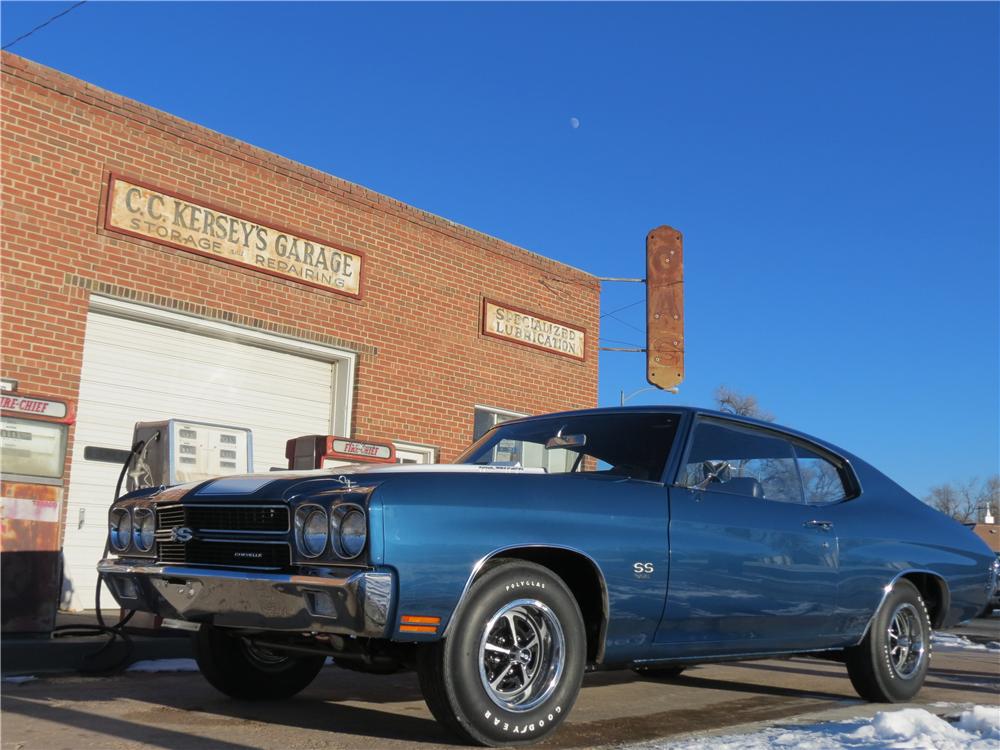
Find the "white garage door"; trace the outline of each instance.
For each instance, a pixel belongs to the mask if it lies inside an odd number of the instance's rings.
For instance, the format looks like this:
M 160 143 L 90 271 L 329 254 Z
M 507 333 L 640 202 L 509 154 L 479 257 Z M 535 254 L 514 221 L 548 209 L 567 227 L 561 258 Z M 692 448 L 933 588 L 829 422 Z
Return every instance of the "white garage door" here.
M 128 450 L 134 423 L 172 418 L 250 428 L 253 436 L 254 471 L 286 466 L 285 440 L 306 434 L 330 434 L 348 425 L 349 385 L 339 381 L 352 379 L 353 355 L 335 350 L 136 306 L 97 300 L 88 317 L 68 501 L 67 528 L 64 545 L 64 608 L 93 609 L 96 581 L 95 567 L 104 550 L 107 516 L 120 466 L 83 459 L 86 446 Z M 114 603 L 105 591 L 101 604 Z

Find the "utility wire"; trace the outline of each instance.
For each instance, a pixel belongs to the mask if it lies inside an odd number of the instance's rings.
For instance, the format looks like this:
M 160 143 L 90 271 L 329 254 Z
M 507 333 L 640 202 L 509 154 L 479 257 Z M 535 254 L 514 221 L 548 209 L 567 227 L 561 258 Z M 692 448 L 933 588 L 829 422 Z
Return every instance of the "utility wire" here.
M 640 348 L 639 345 L 627 341 L 617 340 L 612 338 L 600 337 L 600 341 L 620 344 L 628 346 Z
M 6 50 L 15 44 L 30 36 L 59 18 L 67 14 L 86 3 L 88 0 L 81 0 L 68 8 L 58 13 L 39 25 L 5 45 L 0 49 Z
M 608 314 L 608 318 L 609 317 L 617 322 L 635 330 L 641 333 L 647 333 L 644 329 L 638 327 L 632 324 L 627 321 L 623 320 L 612 314 Z
M 644 298 L 634 302 L 603 314 L 599 317 L 605 317 L 614 315 L 614 314 L 625 310 L 645 302 L 647 300 Z

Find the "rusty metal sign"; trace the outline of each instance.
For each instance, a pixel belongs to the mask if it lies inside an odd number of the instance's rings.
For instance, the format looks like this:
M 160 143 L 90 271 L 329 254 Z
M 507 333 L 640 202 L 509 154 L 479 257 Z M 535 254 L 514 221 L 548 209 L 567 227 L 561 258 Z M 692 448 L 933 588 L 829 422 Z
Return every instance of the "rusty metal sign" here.
M 0 486 L 0 618 L 0 631 L 5 632 L 46 632 L 52 630 L 61 587 L 61 557 L 60 520 L 63 496 L 63 487 L 16 482 L 1 481 Z
M 683 239 L 681 233 L 669 226 L 659 226 L 648 233 L 646 242 L 647 260 L 646 281 L 647 291 L 647 379 L 650 384 L 668 390 L 682 382 L 684 375 L 683 249 Z

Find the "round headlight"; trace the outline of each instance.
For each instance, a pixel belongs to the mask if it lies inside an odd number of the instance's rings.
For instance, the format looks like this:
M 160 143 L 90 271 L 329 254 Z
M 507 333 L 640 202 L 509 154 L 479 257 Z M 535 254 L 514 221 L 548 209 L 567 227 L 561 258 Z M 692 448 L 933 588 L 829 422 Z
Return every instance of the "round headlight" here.
M 117 508 L 111 512 L 109 524 L 109 537 L 112 548 L 118 551 L 124 551 L 129 547 L 132 530 L 132 520 L 130 512 L 126 509 L 122 508 Z
M 328 520 L 326 512 L 322 508 L 313 507 L 306 509 L 301 525 L 300 538 L 301 552 L 310 557 L 315 557 L 323 553 L 326 547 L 329 532 L 328 527 Z
M 338 540 L 339 552 L 346 558 L 353 558 L 359 555 L 365 547 L 367 532 L 365 514 L 359 509 L 350 509 L 340 517 L 338 529 Z
M 134 521 L 133 540 L 136 547 L 143 552 L 147 552 L 151 551 L 154 543 L 155 535 L 155 520 L 152 510 L 147 508 L 139 508 L 134 511 Z

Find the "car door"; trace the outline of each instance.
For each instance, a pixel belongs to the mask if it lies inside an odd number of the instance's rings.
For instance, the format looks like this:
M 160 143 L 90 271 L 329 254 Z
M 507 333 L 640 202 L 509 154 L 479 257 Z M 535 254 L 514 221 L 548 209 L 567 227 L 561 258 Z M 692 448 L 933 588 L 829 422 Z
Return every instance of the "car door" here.
M 676 480 L 669 490 L 670 514 L 669 531 L 670 575 L 667 599 L 656 640 L 678 655 L 746 653 L 816 648 L 828 640 L 836 605 L 838 574 L 837 541 L 834 529 L 818 507 L 804 503 L 803 487 L 793 442 L 781 433 L 715 417 L 698 416 Z

